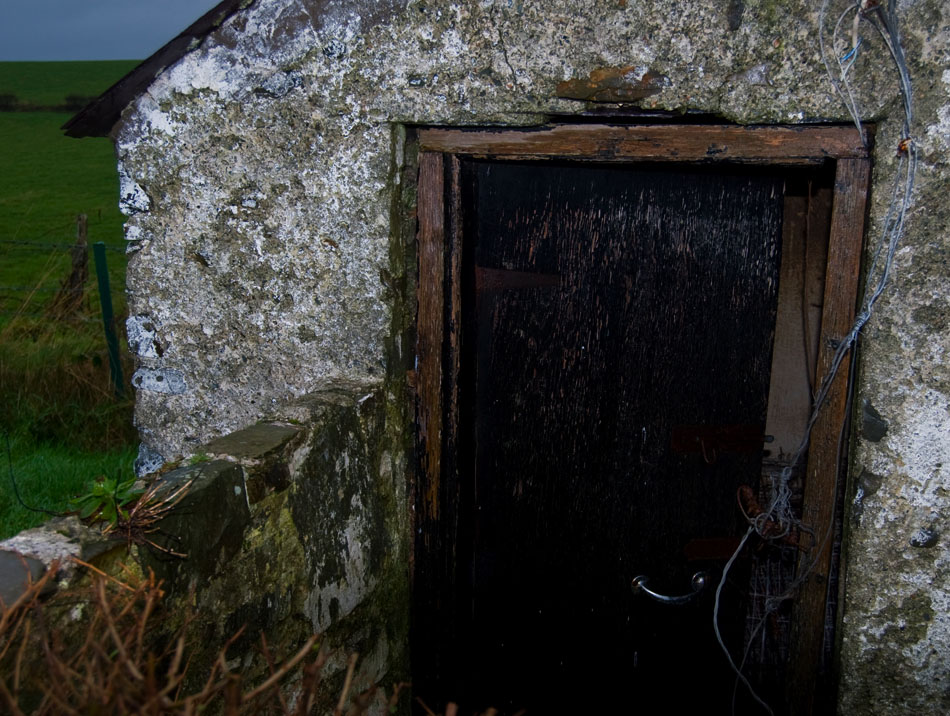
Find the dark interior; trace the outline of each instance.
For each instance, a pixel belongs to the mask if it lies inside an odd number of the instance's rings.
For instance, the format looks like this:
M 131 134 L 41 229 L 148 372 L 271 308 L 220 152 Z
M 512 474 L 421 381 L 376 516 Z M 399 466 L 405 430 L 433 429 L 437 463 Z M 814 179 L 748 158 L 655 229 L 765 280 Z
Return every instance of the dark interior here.
M 456 581 L 438 600 L 444 613 L 438 633 L 415 633 L 416 693 L 462 702 L 463 714 L 493 706 L 505 713 L 630 713 L 632 703 L 659 704 L 668 712 L 730 713 L 735 678 L 715 639 L 711 621 L 715 592 L 725 563 L 747 526 L 736 504 L 741 485 L 759 494 L 761 473 L 794 438 L 796 418 L 768 425 L 770 385 L 774 401 L 783 401 L 814 357 L 806 348 L 772 380 L 773 344 L 776 338 L 780 276 L 788 283 L 798 274 L 803 289 L 786 292 L 786 320 L 806 335 L 805 242 L 794 234 L 827 232 L 827 217 L 812 226 L 799 207 L 830 181 L 828 171 L 724 165 L 621 165 L 463 160 L 460 181 L 461 290 L 462 310 L 458 440 L 454 461 L 459 475 L 454 540 Z M 747 631 L 754 557 L 738 561 L 723 589 L 719 618 L 723 637 L 737 655 Z M 700 571 L 708 574 L 707 586 L 685 605 L 664 604 L 631 590 L 633 577 L 648 576 L 651 590 L 667 595 L 691 594 L 691 578 Z M 782 681 L 775 665 L 765 675 L 773 688 Z M 783 238 L 795 248 L 783 270 Z M 740 688 L 736 713 L 752 707 Z

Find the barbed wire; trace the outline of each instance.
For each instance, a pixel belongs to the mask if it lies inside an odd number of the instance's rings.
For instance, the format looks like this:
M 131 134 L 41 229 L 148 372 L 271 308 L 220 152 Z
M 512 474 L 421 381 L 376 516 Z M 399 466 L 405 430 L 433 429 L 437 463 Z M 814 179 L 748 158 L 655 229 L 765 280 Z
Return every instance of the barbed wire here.
M 48 319 L 49 315 L 45 313 L 12 311 L 0 311 L 0 316 L 19 318 L 25 318 Z M 102 320 L 100 317 L 90 316 L 74 315 L 69 320 L 81 322 L 101 324 Z
M 83 245 L 77 242 L 72 244 L 20 239 L 0 239 L 0 245 L 16 246 L 26 250 L 38 253 L 53 253 L 57 252 L 70 253 L 80 248 L 84 250 L 92 249 L 94 244 Z M 61 287 L 58 280 L 51 277 L 47 281 L 33 285 L 17 284 L 0 284 L 0 293 L 14 293 L 47 294 L 60 292 Z M 3 311 L 0 311 L 0 316 L 29 317 L 43 317 L 43 314 Z M 125 247 L 110 246 L 103 243 L 105 250 L 125 254 Z M 117 294 L 122 290 L 110 290 L 110 293 Z M 94 287 L 93 292 L 98 293 L 98 287 Z
M 0 285 L 0 292 L 4 291 L 23 292 L 49 292 L 53 293 L 58 291 L 59 287 L 48 287 L 24 285 Z
M 78 247 L 76 244 L 56 243 L 36 241 L 9 239 L 0 239 L 0 245 L 13 245 L 27 247 L 34 247 L 40 250 L 72 250 Z M 105 250 L 124 254 L 126 250 L 124 246 L 112 246 L 105 244 Z

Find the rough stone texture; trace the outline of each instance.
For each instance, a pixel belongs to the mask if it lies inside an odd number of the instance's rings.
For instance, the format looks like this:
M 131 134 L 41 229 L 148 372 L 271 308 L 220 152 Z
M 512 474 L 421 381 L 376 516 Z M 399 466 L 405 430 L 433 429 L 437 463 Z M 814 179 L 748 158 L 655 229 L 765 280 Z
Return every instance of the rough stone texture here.
M 54 562 L 58 565 L 55 580 L 59 582 L 71 579 L 77 567 L 74 557 L 86 562 L 95 560 L 104 554 L 124 545 L 121 541 L 109 535 L 103 535 L 102 530 L 84 525 L 76 516 L 55 518 L 38 527 L 26 530 L 0 543 L 0 550 L 14 553 L 33 559 L 49 568 Z
M 28 584 L 38 582 L 51 568 L 55 570 L 40 592 L 40 596 L 46 597 L 71 584 L 81 570 L 79 562 L 93 564 L 97 569 L 110 567 L 120 553 L 125 554 L 127 546 L 125 542 L 95 527 L 86 526 L 75 515 L 67 517 L 57 517 L 38 527 L 26 530 L 0 543 L 0 609 L 11 606 L 26 591 Z
M 193 657 L 198 675 L 220 647 L 243 627 L 243 634 L 227 651 L 250 680 L 267 676 L 267 666 L 255 649 L 261 633 L 282 652 L 293 650 L 312 633 L 321 633 L 323 643 L 339 652 L 325 671 L 327 699 L 339 693 L 348 653 L 360 653 L 355 689 L 362 690 L 379 683 L 387 686 L 408 679 L 408 560 L 404 536 L 408 530 L 405 510 L 404 459 L 392 444 L 382 394 L 355 395 L 334 391 L 311 396 L 279 412 L 281 416 L 298 415 L 299 427 L 266 423 L 234 433 L 204 447 L 207 452 L 227 453 L 235 462 L 216 460 L 177 469 L 161 477 L 170 486 L 192 483 L 192 492 L 161 526 L 163 535 L 175 536 L 164 544 L 188 556 L 174 561 L 159 553 L 142 552 L 145 564 L 166 580 L 170 594 L 188 597 L 196 609 L 189 630 L 196 644 L 206 645 Z M 273 488 L 248 508 L 242 487 L 244 476 L 264 464 L 279 466 L 289 481 Z M 336 704 L 328 700 L 326 713 Z
M 404 124 L 533 124 L 587 110 L 585 103 L 555 97 L 558 82 L 587 79 L 598 69 L 624 67 L 669 78 L 642 107 L 705 113 L 742 123 L 850 120 L 827 80 L 818 49 L 818 4 L 801 0 L 752 0 L 716 3 L 608 0 L 365 1 L 275 0 L 253 3 L 161 75 L 125 114 L 116 134 L 131 255 L 128 282 L 140 379 L 136 417 L 149 449 L 168 458 L 193 452 L 208 439 L 256 421 L 278 405 L 333 383 L 366 393 L 386 385 L 379 410 L 407 414 L 394 378 L 411 359 L 412 254 L 406 217 Z M 917 111 L 913 128 L 921 156 L 917 196 L 889 290 L 865 332 L 857 399 L 872 404 L 888 428 L 876 443 L 857 437 L 852 502 L 841 657 L 841 711 L 852 715 L 950 711 L 950 551 L 946 539 L 950 494 L 945 486 L 950 462 L 950 376 L 946 359 L 950 321 L 950 212 L 945 197 L 950 174 L 950 12 L 944 0 L 900 0 L 899 7 Z M 293 486 L 312 507 L 310 516 L 290 507 L 297 530 L 315 515 L 337 523 L 332 537 L 323 537 L 333 578 L 317 569 L 308 612 L 313 625 L 343 613 L 386 582 L 365 572 L 383 558 L 350 524 L 353 514 L 372 515 L 366 458 L 350 451 L 350 466 L 329 455 L 324 462 L 348 477 L 324 477 L 320 494 Z M 868 31 L 852 73 L 863 116 L 878 122 L 869 242 L 875 242 L 886 216 L 901 132 L 898 90 L 887 52 L 875 34 Z M 403 479 L 406 453 L 392 452 L 394 484 Z M 404 557 L 408 533 L 388 532 L 394 550 Z M 847 5 L 835 0 L 828 14 L 834 19 Z M 275 503 L 275 521 L 288 519 Z
M 0 609 L 4 609 L 15 604 L 31 584 L 35 584 L 47 571 L 44 563 L 34 558 L 24 556 L 15 552 L 0 550 Z
M 133 467 L 136 476 L 140 478 L 153 473 L 162 468 L 165 463 L 165 458 L 161 454 L 154 450 L 144 443 L 140 443 L 137 456 L 134 462 Z
M 144 551 L 148 565 L 179 594 L 208 580 L 242 548 L 245 530 L 251 520 L 242 467 L 224 460 L 215 460 L 176 469 L 160 477 L 157 497 L 166 499 L 176 507 L 158 524 L 159 532 L 149 537 L 161 549 Z M 186 559 L 180 560 L 169 557 L 162 549 L 187 555 Z

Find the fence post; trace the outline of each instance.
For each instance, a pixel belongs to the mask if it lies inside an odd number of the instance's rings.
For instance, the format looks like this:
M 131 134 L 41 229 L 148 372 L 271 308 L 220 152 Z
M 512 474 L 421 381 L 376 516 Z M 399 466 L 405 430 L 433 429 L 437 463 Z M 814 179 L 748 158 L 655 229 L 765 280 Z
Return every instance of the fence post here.
M 53 318 L 65 318 L 79 310 L 83 302 L 85 287 L 88 276 L 87 225 L 87 217 L 84 213 L 77 216 L 77 239 L 70 252 L 71 256 L 71 270 L 69 275 L 63 283 L 46 310 L 47 315 Z
M 99 241 L 93 245 L 94 256 L 103 321 L 110 362 L 110 374 L 117 398 L 124 398 L 124 393 L 123 379 L 120 361 L 117 336 L 115 328 L 104 242 Z

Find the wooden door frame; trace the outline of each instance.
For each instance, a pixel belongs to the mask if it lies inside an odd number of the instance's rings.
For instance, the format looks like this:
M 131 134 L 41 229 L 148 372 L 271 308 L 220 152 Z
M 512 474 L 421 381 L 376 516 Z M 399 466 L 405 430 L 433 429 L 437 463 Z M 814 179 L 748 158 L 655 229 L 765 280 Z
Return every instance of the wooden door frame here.
M 765 166 L 803 166 L 834 162 L 835 172 L 816 378 L 816 386 L 828 370 L 836 348 L 854 321 L 870 175 L 869 134 L 863 140 L 853 126 L 605 125 L 585 124 L 524 129 L 428 128 L 418 130 L 418 298 L 416 368 L 418 473 L 416 477 L 414 515 L 413 601 L 415 614 L 440 614 L 447 606 L 443 598 L 457 589 L 455 537 L 459 519 L 458 506 L 462 486 L 456 459 L 458 445 L 461 300 L 460 162 L 464 157 L 497 160 L 564 160 L 604 163 L 738 163 Z M 832 545 L 829 539 L 795 602 L 788 686 L 795 713 L 812 714 L 823 635 Z M 838 477 L 838 436 L 846 414 L 848 363 L 844 362 L 812 432 L 806 470 L 804 508 L 808 523 L 827 525 L 834 515 L 833 495 Z M 440 679 L 438 653 L 427 666 L 430 678 Z M 438 629 L 453 640 L 458 623 L 438 624 Z

